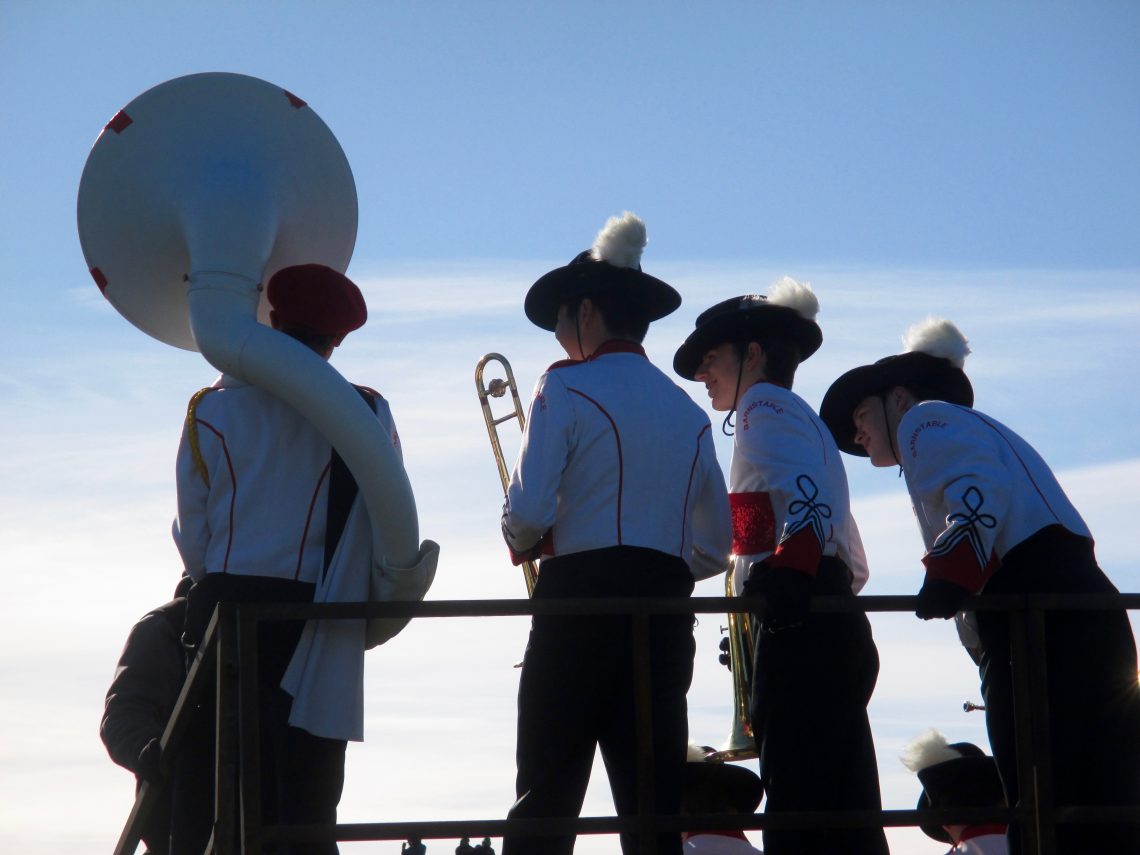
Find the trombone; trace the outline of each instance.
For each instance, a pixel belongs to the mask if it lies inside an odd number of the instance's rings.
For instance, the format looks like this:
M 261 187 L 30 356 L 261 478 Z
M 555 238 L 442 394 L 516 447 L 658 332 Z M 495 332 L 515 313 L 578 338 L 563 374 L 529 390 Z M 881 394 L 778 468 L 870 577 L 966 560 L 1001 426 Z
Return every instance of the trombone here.
M 521 433 L 525 428 L 525 417 L 511 366 L 503 356 L 497 353 L 488 353 L 478 361 L 475 373 L 475 384 L 504 493 L 508 490 L 510 478 L 498 434 L 498 425 L 516 418 Z M 508 390 L 512 396 L 513 411 L 498 417 L 493 414 L 489 398 L 503 398 Z M 522 565 L 528 596 L 532 596 L 537 579 L 538 569 L 535 562 L 527 560 Z M 499 362 L 504 371 L 507 379 L 495 378 L 485 385 L 483 378 L 485 369 L 490 362 Z

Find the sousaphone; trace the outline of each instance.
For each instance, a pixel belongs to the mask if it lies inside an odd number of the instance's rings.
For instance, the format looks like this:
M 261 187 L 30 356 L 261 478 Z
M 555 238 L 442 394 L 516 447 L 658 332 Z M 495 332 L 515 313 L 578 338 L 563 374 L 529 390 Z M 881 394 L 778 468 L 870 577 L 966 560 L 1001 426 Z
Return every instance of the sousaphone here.
M 78 226 L 83 253 L 98 288 L 119 313 L 145 333 L 176 347 L 199 351 L 216 368 L 272 392 L 304 414 L 339 452 L 356 478 L 372 525 L 375 559 L 380 568 L 412 567 L 420 556 L 417 513 L 411 487 L 391 440 L 350 384 L 330 365 L 303 345 L 268 327 L 264 283 L 280 268 L 299 263 L 320 263 L 344 272 L 353 253 L 357 227 L 357 196 L 350 166 L 336 138 L 304 100 L 264 80 L 232 73 L 201 73 L 173 79 L 146 91 L 117 113 L 98 136 L 86 163 L 78 193 Z

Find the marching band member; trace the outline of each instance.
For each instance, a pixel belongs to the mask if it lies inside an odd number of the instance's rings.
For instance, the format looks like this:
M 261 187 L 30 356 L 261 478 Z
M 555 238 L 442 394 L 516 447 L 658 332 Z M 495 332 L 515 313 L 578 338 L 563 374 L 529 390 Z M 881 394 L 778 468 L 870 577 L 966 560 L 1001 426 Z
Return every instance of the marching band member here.
M 730 546 L 729 513 L 723 476 L 715 458 L 709 419 L 676 384 L 649 362 L 641 343 L 651 322 L 676 310 L 681 298 L 671 286 L 641 271 L 640 258 L 646 240 L 644 222 L 628 212 L 607 222 L 591 248 L 537 280 L 525 297 L 525 315 L 540 328 L 552 331 L 569 358 L 550 367 L 538 380 L 503 511 L 502 529 L 515 561 L 542 556 L 534 598 L 690 597 L 696 579 L 724 571 Z M 631 622 L 627 616 L 534 616 L 522 669 L 518 698 L 517 797 L 508 818 L 575 817 L 581 811 L 596 748 L 600 746 L 619 816 L 636 814 L 638 785 Z M 650 624 L 654 793 L 656 813 L 675 816 L 680 809 L 687 744 L 687 692 L 692 676 L 694 641 L 691 614 L 652 615 Z M 503 855 L 571 853 L 574 836 L 506 836 Z M 661 834 L 656 852 L 680 855 L 679 833 Z M 621 842 L 626 855 L 640 852 L 637 834 L 625 834 Z
M 370 533 L 345 524 L 356 485 L 343 462 L 316 428 L 298 411 L 268 391 L 223 374 L 215 385 L 192 398 L 177 456 L 178 515 L 174 535 L 187 572 L 196 582 L 189 595 L 187 638 L 199 643 L 217 602 L 312 602 L 339 541 L 343 552 L 358 549 Z M 329 737 L 290 723 L 296 699 L 281 684 L 305 627 L 305 621 L 263 621 L 258 626 L 262 820 L 269 824 L 334 824 L 343 786 L 346 737 Z M 267 289 L 272 325 L 328 359 L 345 336 L 365 323 L 367 312 L 362 293 L 347 277 L 325 266 L 312 264 L 284 268 L 270 279 Z M 194 739 L 206 749 L 180 751 L 175 778 L 173 829 L 174 855 L 202 853 L 211 830 L 213 813 L 213 716 L 204 711 L 191 724 Z M 377 393 L 358 387 L 399 450 L 399 443 L 388 405 Z M 334 842 L 292 846 L 292 853 L 336 853 L 338 847 Z M 370 566 L 368 541 L 363 566 Z
M 962 367 L 970 350 L 965 336 L 949 321 L 931 318 L 910 328 L 904 338 L 907 351 L 849 371 L 832 383 L 820 410 L 839 447 L 880 467 L 901 466 L 926 549 L 917 616 L 923 619 L 955 617 L 967 597 L 974 594 L 1115 593 L 1116 589 L 1096 563 L 1091 532 L 1040 455 L 1020 435 L 973 407 L 973 389 Z M 1052 776 L 1057 805 L 1140 805 L 1140 703 L 1135 642 L 1124 610 L 1045 611 L 1046 649 L 1033 652 L 1043 657 L 1047 676 Z M 1009 805 L 1033 784 L 1017 780 L 1009 618 L 1004 611 L 981 611 L 958 617 L 964 642 L 977 648 L 989 737 Z M 1059 824 L 1058 853 L 1140 852 L 1140 824 Z M 1016 829 L 1010 828 L 1011 852 L 1020 853 Z
M 1005 801 L 996 763 L 979 748 L 971 743 L 948 744 L 945 737 L 934 729 L 910 742 L 902 758 L 903 764 L 917 775 L 923 787 L 915 810 L 950 808 L 1005 807 Z M 947 855 L 1009 855 L 1005 823 L 985 824 L 922 825 L 921 830 L 935 841 L 953 844 Z
M 867 617 L 862 613 L 807 614 L 812 594 L 855 596 L 869 577 L 861 539 L 850 509 L 847 480 L 840 455 L 818 416 L 792 389 L 795 371 L 823 342 L 815 319 L 819 303 L 809 286 L 786 277 L 774 284 L 767 296 L 747 295 L 720 302 L 698 316 L 695 328 L 675 354 L 674 369 L 681 377 L 705 383 L 714 410 L 727 412 L 724 431 L 737 413 L 730 481 L 736 580 L 746 595 L 764 595 L 768 607 L 753 619 L 756 632 L 750 712 L 767 800 L 765 813 L 805 810 L 880 810 L 881 797 L 867 709 L 880 664 Z M 764 831 L 764 848 L 767 855 L 886 854 L 887 848 L 882 828 L 813 828 Z
M 682 809 L 683 815 L 711 815 L 726 814 L 751 815 L 755 813 L 763 797 L 763 788 L 760 778 L 748 768 L 732 763 L 709 761 L 705 759 L 712 750 L 690 744 Z M 743 830 L 684 832 L 684 855 L 763 855 L 762 851 L 751 845 Z

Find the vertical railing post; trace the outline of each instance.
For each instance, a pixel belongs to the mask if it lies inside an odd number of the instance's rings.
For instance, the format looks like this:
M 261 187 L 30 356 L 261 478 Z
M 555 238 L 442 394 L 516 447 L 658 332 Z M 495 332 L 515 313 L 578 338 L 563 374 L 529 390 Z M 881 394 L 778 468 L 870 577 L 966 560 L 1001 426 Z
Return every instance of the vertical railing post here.
M 1025 850 L 1034 855 L 1055 855 L 1056 847 L 1049 755 L 1050 751 L 1049 729 L 1043 656 L 1045 652 L 1044 623 L 1040 607 L 1033 608 L 1026 597 L 1021 606 L 1009 611 L 1010 646 L 1014 701 L 1014 729 L 1016 738 L 1019 800 L 1030 816 L 1020 824 Z
M 238 672 L 239 706 L 239 733 L 238 746 L 240 751 L 239 784 L 241 803 L 241 825 L 242 855 L 262 855 L 262 822 L 260 752 L 261 738 L 259 723 L 258 616 L 247 608 L 238 612 L 239 667 Z
M 238 678 L 237 654 L 238 630 L 237 623 L 238 611 L 234 603 L 218 603 L 217 680 L 216 704 L 215 781 L 215 818 L 213 834 L 213 851 L 219 855 L 234 855 L 236 822 L 235 811 L 235 784 L 237 772 Z
M 1052 747 L 1049 705 L 1047 663 L 1046 612 L 1040 604 L 1039 597 L 1030 596 L 1027 603 L 1026 620 L 1026 633 L 1027 653 L 1032 650 L 1035 655 L 1025 655 L 1024 660 L 1029 676 L 1030 707 L 1034 710 L 1032 736 L 1036 770 L 1036 797 L 1038 813 L 1038 848 L 1040 855 L 1055 855 L 1057 850 L 1056 833 L 1056 802 L 1052 770 Z
M 656 805 L 653 754 L 652 696 L 651 685 L 649 615 L 643 612 L 632 615 L 637 761 L 639 849 L 642 855 L 653 855 L 657 851 L 656 840 Z

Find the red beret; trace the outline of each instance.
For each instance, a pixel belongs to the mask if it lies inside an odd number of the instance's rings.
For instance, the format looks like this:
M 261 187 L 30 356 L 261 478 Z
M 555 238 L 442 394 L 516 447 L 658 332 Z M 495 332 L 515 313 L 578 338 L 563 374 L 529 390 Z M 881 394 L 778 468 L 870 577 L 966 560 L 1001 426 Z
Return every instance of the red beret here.
M 348 333 L 361 327 L 367 319 L 367 308 L 363 297 L 357 286 L 344 275 L 326 266 L 317 264 L 304 264 L 283 268 L 273 275 L 267 286 L 267 298 L 273 311 L 272 320 L 276 326 L 301 328 L 317 334 L 333 336 L 338 344 Z

